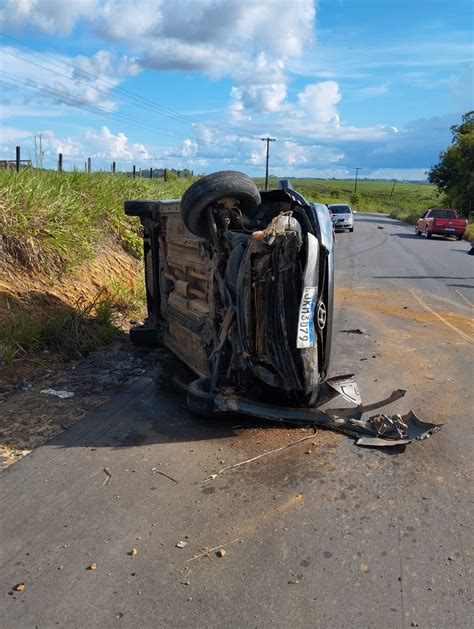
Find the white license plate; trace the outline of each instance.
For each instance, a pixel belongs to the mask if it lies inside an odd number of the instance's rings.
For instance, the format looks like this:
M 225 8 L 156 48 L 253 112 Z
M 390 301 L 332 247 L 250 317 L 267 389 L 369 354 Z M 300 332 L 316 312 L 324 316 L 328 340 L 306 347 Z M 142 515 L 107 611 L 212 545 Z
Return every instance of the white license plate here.
M 453 227 L 446 227 L 445 230 L 448 231 L 455 231 L 455 228 Z
M 315 343 L 315 335 L 314 316 L 316 301 L 316 287 L 305 287 L 303 291 L 303 295 L 301 300 L 299 312 L 297 336 L 297 348 L 305 348 L 314 347 Z

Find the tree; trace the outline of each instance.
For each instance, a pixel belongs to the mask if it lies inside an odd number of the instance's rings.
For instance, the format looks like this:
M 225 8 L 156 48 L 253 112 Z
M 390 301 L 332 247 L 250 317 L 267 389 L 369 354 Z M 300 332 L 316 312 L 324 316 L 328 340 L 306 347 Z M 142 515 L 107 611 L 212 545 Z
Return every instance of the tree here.
M 467 215 L 474 210 L 474 110 L 462 115 L 462 124 L 452 126 L 451 130 L 453 137 L 451 146 L 441 153 L 439 163 L 432 167 L 428 174 L 428 180 L 432 183 L 436 184 L 439 190 L 445 193 L 447 202 L 456 209 Z

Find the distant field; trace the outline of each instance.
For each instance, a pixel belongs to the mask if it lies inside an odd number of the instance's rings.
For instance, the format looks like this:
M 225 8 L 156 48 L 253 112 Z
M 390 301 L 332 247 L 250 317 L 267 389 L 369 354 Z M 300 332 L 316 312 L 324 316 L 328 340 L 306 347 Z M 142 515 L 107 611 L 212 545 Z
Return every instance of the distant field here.
M 357 186 L 357 195 L 354 195 L 354 180 L 316 179 L 299 179 L 295 178 L 291 180 L 294 187 L 310 200 L 324 203 L 349 202 L 353 208 L 360 211 L 381 212 L 390 214 L 394 217 L 411 222 L 427 209 L 441 203 L 436 187 L 429 184 L 396 182 L 392 197 L 391 196 L 393 181 L 370 180 L 359 180 Z M 276 186 L 278 179 L 270 178 L 269 187 Z M 258 186 L 264 186 L 264 179 L 257 179 Z

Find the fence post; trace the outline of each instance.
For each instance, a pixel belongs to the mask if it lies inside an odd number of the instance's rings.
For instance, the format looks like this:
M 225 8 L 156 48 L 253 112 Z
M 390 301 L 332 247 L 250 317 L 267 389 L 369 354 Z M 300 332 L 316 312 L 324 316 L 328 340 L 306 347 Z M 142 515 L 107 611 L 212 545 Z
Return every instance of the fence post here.
M 91 173 L 91 159 L 92 158 L 88 157 L 87 162 L 87 172 L 90 173 Z
M 137 177 L 136 176 L 136 167 L 137 166 L 133 165 L 133 178 Z
M 180 172 L 181 171 L 177 170 L 177 178 L 180 178 Z
M 20 161 L 21 157 L 20 146 L 16 146 L 16 172 L 19 172 L 20 168 Z
M 58 155 L 58 172 L 62 172 L 63 168 L 63 155 L 64 154 L 60 153 Z
M 167 182 L 168 180 L 168 169 L 166 168 L 164 168 L 164 181 Z
M 116 170 L 116 163 L 114 160 L 112 163 L 112 173 L 115 174 Z
M 153 177 L 153 168 L 150 168 L 150 174 L 149 176 L 151 180 Z

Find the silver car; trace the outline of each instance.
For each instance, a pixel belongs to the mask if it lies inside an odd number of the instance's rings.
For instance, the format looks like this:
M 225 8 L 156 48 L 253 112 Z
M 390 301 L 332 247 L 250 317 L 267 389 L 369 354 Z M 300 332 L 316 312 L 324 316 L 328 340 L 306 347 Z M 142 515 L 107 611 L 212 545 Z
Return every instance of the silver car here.
M 329 204 L 328 207 L 332 219 L 333 225 L 335 231 L 341 230 L 343 231 L 347 229 L 351 232 L 355 231 L 354 230 L 354 221 L 353 212 L 350 206 L 346 204 Z

